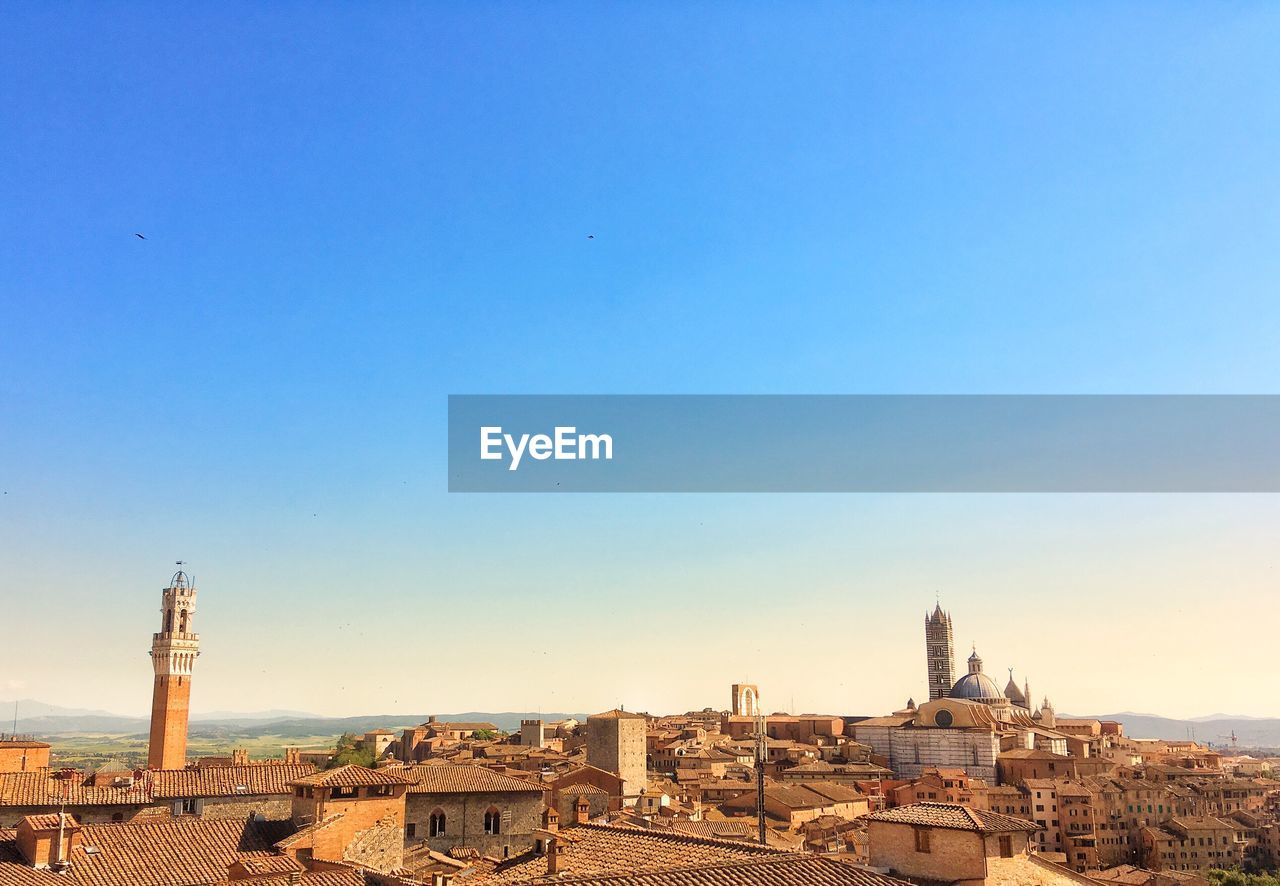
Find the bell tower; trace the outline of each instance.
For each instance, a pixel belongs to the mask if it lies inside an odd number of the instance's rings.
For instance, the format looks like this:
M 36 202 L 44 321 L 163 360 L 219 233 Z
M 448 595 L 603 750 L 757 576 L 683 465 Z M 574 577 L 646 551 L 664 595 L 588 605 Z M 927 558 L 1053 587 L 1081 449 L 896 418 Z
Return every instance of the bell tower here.
M 933 612 L 925 617 L 925 634 L 929 697 L 931 701 L 948 695 L 955 681 L 954 666 L 954 647 L 951 617 L 949 613 L 942 611 L 938 602 Z
M 180 569 L 173 576 L 168 587 L 162 591 L 161 631 L 154 633 L 150 652 L 154 674 L 153 696 L 148 753 L 148 769 L 177 769 L 185 767 L 191 677 L 195 660 L 199 653 L 199 635 L 193 632 L 193 618 L 195 611 L 196 589 L 192 580 Z

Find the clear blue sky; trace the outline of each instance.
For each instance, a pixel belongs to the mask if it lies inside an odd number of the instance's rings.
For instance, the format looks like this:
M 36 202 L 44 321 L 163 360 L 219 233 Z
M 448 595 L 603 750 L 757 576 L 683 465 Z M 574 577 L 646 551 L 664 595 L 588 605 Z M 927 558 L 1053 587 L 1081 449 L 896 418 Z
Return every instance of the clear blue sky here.
M 190 559 L 202 589 L 197 709 L 289 707 L 348 713 L 388 710 L 668 708 L 726 704 L 727 684 L 748 675 L 762 684 L 766 704 L 874 713 L 923 690 L 919 618 L 939 590 L 993 669 L 1017 665 L 1064 710 L 1142 708 L 1192 716 L 1220 707 L 1277 715 L 1265 675 L 1188 700 L 1187 679 L 1209 680 L 1205 633 L 1234 631 L 1242 669 L 1271 666 L 1239 613 L 1274 598 L 1273 498 L 791 497 L 451 497 L 444 492 L 445 395 L 472 392 L 1276 392 L 1280 322 L 1280 10 L 1269 4 L 715 4 L 167 5 L 8 4 L 0 42 L 0 589 L 10 615 L 0 647 L 0 695 L 137 712 L 148 704 L 147 640 L 172 559 Z M 1113 610 L 1164 632 L 1163 640 L 1080 674 L 1054 632 L 1103 655 L 1124 643 Z

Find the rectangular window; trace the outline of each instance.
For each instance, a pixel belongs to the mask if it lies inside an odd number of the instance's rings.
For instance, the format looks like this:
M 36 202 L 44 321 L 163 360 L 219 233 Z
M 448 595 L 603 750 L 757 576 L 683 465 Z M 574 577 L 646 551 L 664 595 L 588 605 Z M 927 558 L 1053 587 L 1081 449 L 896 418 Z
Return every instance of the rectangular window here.
M 930 853 L 930 834 L 928 830 L 921 828 L 914 829 L 916 851 L 920 853 Z
M 406 836 L 411 838 L 416 836 L 416 823 L 411 822 L 406 824 Z
M 999 842 L 1000 856 L 1003 858 L 1013 858 L 1012 840 L 1011 836 L 999 836 Z

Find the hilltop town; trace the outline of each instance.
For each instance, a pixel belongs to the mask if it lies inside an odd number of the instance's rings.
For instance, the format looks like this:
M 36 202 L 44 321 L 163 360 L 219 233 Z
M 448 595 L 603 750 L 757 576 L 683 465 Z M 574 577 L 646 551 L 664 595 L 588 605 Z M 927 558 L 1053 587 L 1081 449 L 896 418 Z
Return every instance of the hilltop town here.
M 282 747 L 273 759 L 252 759 L 246 750 L 192 759 L 187 750 L 190 698 L 201 643 L 195 628 L 197 588 L 181 570 L 162 592 L 160 629 L 152 635 L 153 699 L 146 766 L 106 763 L 89 770 L 60 767 L 56 746 L 33 735 L 0 734 L 0 884 L 277 884 L 423 886 L 555 883 L 772 884 L 1207 884 L 1215 870 L 1273 870 L 1280 858 L 1280 780 L 1272 779 L 1272 760 L 1229 754 L 1195 742 L 1127 736 L 1120 722 L 1059 716 L 1046 693 L 1036 702 L 1026 677 L 998 686 L 975 648 L 958 674 L 952 617 L 938 605 L 923 618 L 926 697 L 881 716 L 769 713 L 758 685 L 732 684 L 727 707 L 663 715 L 614 708 L 579 719 L 526 719 L 509 734 L 490 722 L 427 721 L 406 730 L 374 729 L 323 750 Z

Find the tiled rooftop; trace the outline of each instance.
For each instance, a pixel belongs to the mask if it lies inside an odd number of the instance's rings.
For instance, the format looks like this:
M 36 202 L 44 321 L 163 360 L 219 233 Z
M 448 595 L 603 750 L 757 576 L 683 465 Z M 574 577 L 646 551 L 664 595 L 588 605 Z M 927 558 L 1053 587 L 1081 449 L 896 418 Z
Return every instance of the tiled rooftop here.
M 902 886 L 906 882 L 832 859 L 808 854 L 789 854 L 767 859 L 740 860 L 732 862 L 693 864 L 651 871 L 579 876 L 572 873 L 556 877 L 543 877 L 530 883 L 571 883 L 586 886 L 624 884 L 635 886 Z
M 81 831 L 82 841 L 71 853 L 72 868 L 64 873 L 32 869 L 17 851 L 14 829 L 0 830 L 0 884 L 8 886 L 176 886 L 217 883 L 225 878 L 228 866 L 241 858 L 273 855 L 271 845 L 293 828 L 288 821 L 256 822 L 185 818 L 84 826 Z
M 152 801 L 143 779 L 130 786 L 114 787 L 109 786 L 97 787 L 83 785 L 79 778 L 61 779 L 52 777 L 48 769 L 24 772 L 0 773 L 0 807 L 57 806 L 64 801 L 68 806 L 93 805 L 145 805 Z
M 221 766 L 195 769 L 159 770 L 148 773 L 152 795 L 158 800 L 191 797 L 213 797 L 245 795 L 291 794 L 290 783 L 316 773 L 316 767 L 311 764 L 266 763 L 240 766 Z
M 995 812 L 978 810 L 958 804 L 924 802 L 903 806 L 874 813 L 867 817 L 869 821 L 878 821 L 989 833 L 1017 831 L 1035 832 L 1041 829 L 1033 822 Z
M 402 767 L 395 767 L 384 770 L 377 770 L 355 765 L 345 765 L 332 769 L 319 772 L 294 779 L 289 784 L 313 787 L 334 787 L 349 788 L 365 786 L 410 785 L 415 781 L 405 775 Z
M 384 771 L 397 773 L 412 785 L 408 791 L 413 794 L 428 793 L 436 794 L 457 793 L 542 793 L 547 789 L 543 786 L 527 780 L 502 774 L 482 766 L 465 764 L 448 764 L 444 765 L 416 765 L 392 768 Z
M 561 854 L 561 870 L 582 877 L 607 877 L 695 865 L 716 865 L 747 859 L 776 857 L 777 850 L 737 841 L 718 840 L 679 834 L 668 831 L 653 831 L 608 825 L 578 824 L 559 830 L 564 848 Z M 477 882 L 486 884 L 515 884 L 535 882 L 545 875 L 547 860 L 543 855 L 530 852 L 498 864 L 487 871 L 477 870 Z M 687 882 L 717 882 L 707 880 Z

